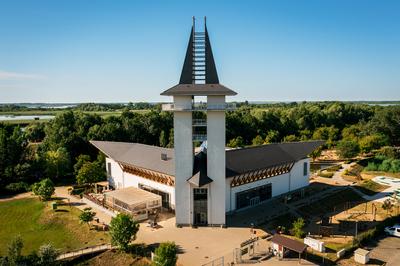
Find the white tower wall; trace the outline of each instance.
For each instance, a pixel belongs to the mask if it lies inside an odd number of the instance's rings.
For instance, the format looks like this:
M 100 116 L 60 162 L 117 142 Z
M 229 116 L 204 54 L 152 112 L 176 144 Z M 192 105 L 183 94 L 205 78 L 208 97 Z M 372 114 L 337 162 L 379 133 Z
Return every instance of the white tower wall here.
M 214 181 L 209 184 L 209 194 L 208 205 L 209 209 L 208 222 L 209 225 L 224 225 L 225 223 L 225 170 L 226 170 L 225 163 L 225 110 L 219 111 L 213 111 L 207 110 L 207 168 L 208 176 Z M 225 106 L 225 96 L 207 96 L 207 105 L 211 108 L 218 106 Z
M 191 224 L 191 210 L 190 205 L 191 201 L 190 185 L 186 180 L 191 177 L 193 173 L 193 153 L 192 130 L 192 113 L 189 111 L 176 111 L 174 114 L 174 138 L 175 166 L 175 204 L 176 224 L 181 225 L 186 225 Z M 192 96 L 174 96 L 174 106 L 191 106 Z

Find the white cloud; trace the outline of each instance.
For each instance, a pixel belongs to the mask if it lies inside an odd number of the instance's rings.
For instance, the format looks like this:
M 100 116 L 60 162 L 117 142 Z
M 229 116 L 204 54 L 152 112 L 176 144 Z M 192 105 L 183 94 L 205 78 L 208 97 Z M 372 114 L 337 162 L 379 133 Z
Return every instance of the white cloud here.
M 45 76 L 41 75 L 24 73 L 20 73 L 4 71 L 0 70 L 0 80 L 41 80 L 46 78 Z

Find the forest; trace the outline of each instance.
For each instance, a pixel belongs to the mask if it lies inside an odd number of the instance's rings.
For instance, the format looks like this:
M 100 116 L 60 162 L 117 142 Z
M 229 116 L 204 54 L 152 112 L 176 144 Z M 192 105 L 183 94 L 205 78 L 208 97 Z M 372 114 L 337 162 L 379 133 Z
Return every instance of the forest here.
M 173 114 L 161 111 L 159 105 L 141 103 L 125 105 L 120 115 L 100 116 L 94 113 L 85 113 L 84 110 L 117 110 L 115 105 L 84 104 L 61 112 L 53 119 L 46 123 L 35 121 L 25 126 L 14 124 L 0 123 L 0 189 L 3 194 L 23 191 L 31 184 L 48 177 L 56 183 L 75 183 L 78 172 L 85 165 L 81 175 L 104 171 L 104 158 L 88 141 L 93 140 L 135 142 L 166 147 L 173 147 Z M 400 146 L 400 105 L 391 106 L 371 105 L 359 103 L 329 102 L 304 102 L 302 103 L 257 104 L 239 103 L 237 110 L 226 112 L 226 139 L 228 147 L 241 147 L 279 142 L 315 140 L 326 140 L 324 148 L 336 148 L 344 159 L 367 153 L 385 146 Z M 203 118 L 205 113 L 194 113 L 195 118 Z M 148 109 L 144 112 L 137 112 L 138 109 Z

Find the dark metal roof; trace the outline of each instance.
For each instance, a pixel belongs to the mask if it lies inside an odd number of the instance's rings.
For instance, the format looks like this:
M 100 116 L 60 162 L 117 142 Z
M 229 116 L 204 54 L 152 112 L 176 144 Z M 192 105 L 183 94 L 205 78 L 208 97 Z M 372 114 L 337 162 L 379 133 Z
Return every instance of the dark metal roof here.
M 324 143 L 324 141 L 309 141 L 303 142 L 277 143 L 245 148 L 229 150 L 226 151 L 226 176 L 227 178 L 253 171 L 267 168 L 291 162 L 295 162 L 308 156 L 311 152 Z M 175 177 L 175 167 L 174 150 L 172 149 L 136 143 L 115 142 L 103 141 L 91 141 L 89 142 L 109 157 L 118 162 L 170 175 Z M 201 186 L 212 181 L 207 175 L 206 154 L 200 153 L 195 156 L 194 163 L 193 176 L 199 175 L 190 181 Z M 167 154 L 167 160 L 161 160 L 161 154 Z
M 313 151 L 324 143 L 324 141 L 308 141 L 304 142 L 299 142 L 277 143 L 270 144 L 239 149 L 227 150 L 226 155 L 226 173 L 227 177 L 233 176 L 256 170 L 268 168 L 273 166 L 280 165 L 291 162 L 295 162 L 306 157 Z
M 221 84 L 178 84 L 167 90 L 161 93 L 161 95 L 167 96 L 182 95 L 198 96 L 217 95 L 221 95 L 232 96 L 237 94 L 237 93 Z
M 276 234 L 272 237 L 271 242 L 274 243 L 275 243 L 284 247 L 290 250 L 294 251 L 298 253 L 303 253 L 307 247 L 308 246 L 303 243 L 292 239 L 278 234 Z
M 179 84 L 161 93 L 161 95 L 171 96 L 178 95 L 202 96 L 213 95 L 236 95 L 236 92 L 229 89 L 224 86 L 219 84 L 219 80 L 210 41 L 205 18 L 204 21 L 204 32 L 197 32 L 195 29 L 195 19 L 193 16 L 193 23 L 182 70 Z
M 172 149 L 136 143 L 117 142 L 107 141 L 93 141 L 93 140 L 89 142 L 106 155 L 117 162 L 139 167 L 157 172 L 166 174 L 171 176 L 175 176 L 175 171 L 174 150 Z M 166 154 L 167 160 L 162 160 L 161 154 Z
M 201 187 L 212 182 L 213 181 L 207 174 L 207 157 L 205 153 L 203 152 L 199 152 L 201 153 L 196 154 L 194 160 L 193 172 L 193 176 L 188 179 L 187 181 L 188 181 L 195 185 L 199 187 Z

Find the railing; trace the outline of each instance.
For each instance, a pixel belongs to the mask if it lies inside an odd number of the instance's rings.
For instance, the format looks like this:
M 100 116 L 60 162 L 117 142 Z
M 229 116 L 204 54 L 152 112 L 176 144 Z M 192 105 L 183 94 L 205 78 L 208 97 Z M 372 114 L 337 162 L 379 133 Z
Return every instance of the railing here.
M 203 103 L 195 103 L 193 104 L 162 104 L 162 110 L 165 111 L 205 111 L 209 110 L 214 111 L 219 111 L 232 110 L 236 109 L 236 104 L 234 103 L 225 103 L 215 104 L 209 103 L 211 104 Z
M 195 126 L 207 126 L 207 120 L 205 119 L 193 119 L 192 123 L 194 127 Z
M 194 141 L 203 141 L 207 140 L 207 135 L 205 134 L 193 134 L 192 139 Z
M 59 255 L 56 260 L 61 260 L 75 257 L 84 255 L 103 251 L 113 249 L 113 246 L 110 244 L 105 244 L 101 245 L 98 245 L 90 247 L 83 248 L 75 251 L 69 252 L 62 254 Z

